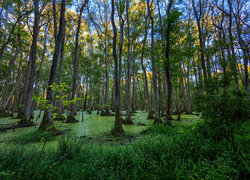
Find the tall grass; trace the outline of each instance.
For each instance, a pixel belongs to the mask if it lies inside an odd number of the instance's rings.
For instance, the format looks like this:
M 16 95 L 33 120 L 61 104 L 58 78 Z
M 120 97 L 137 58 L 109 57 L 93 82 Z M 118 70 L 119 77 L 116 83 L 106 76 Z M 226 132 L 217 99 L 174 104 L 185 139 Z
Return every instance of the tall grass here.
M 162 125 L 155 125 L 150 128 L 133 143 L 121 146 L 114 146 L 86 144 L 84 140 L 69 138 L 63 138 L 59 140 L 59 144 L 57 149 L 44 152 L 38 162 L 38 167 L 34 170 L 34 164 L 37 160 L 41 150 L 28 150 L 24 149 L 19 146 L 13 147 L 11 151 L 0 151 L 0 178 L 3 179 L 203 179 L 249 179 L 250 175 L 249 160 L 249 138 L 238 138 L 237 145 L 237 151 L 233 151 L 228 142 L 224 140 L 218 142 L 209 137 L 205 132 L 201 131 L 202 125 L 198 126 L 181 127 L 166 127 Z M 245 131 L 250 131 L 247 129 L 237 131 L 237 136 L 241 137 L 246 136 Z M 243 126 L 238 129 L 246 128 Z

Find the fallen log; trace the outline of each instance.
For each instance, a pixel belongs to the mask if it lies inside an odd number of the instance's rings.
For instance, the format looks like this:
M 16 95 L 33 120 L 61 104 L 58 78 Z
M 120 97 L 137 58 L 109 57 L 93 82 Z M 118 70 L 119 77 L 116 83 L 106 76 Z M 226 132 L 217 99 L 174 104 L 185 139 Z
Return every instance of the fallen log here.
M 10 129 L 15 130 L 17 128 L 21 128 L 25 127 L 36 126 L 36 124 L 23 124 L 13 123 L 13 125 L 9 127 L 5 127 L 1 128 L 0 126 L 0 132 L 10 130 L 12 130 Z M 7 125 L 11 125 L 9 124 L 4 124 Z

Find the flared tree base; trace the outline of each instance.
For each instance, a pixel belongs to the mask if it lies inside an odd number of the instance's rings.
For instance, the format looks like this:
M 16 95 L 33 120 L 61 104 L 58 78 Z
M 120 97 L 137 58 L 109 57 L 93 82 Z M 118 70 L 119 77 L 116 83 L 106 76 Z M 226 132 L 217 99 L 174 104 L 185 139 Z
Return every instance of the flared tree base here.
M 179 113 L 176 120 L 179 121 L 181 120 L 181 113 Z
M 26 118 L 22 118 L 20 122 L 17 124 L 22 125 L 33 125 L 34 123 L 30 120 L 32 119 L 28 120 L 24 119 Z
M 130 119 L 132 118 L 126 118 L 123 122 L 123 124 L 125 124 L 129 125 L 134 124 L 132 120 Z
M 114 136 L 122 136 L 124 133 L 123 129 L 121 128 L 123 127 L 116 126 L 118 127 L 114 127 L 111 131 L 111 134 Z
M 61 114 L 57 114 L 55 118 L 54 117 L 54 121 L 62 121 L 66 120 L 65 117 Z
M 18 123 L 21 125 L 30 125 L 35 123 L 33 122 L 32 121 L 33 117 L 34 118 L 33 114 L 31 114 L 29 120 L 27 120 L 25 116 L 23 116 L 21 117 L 21 121 Z
M 67 121 L 66 119 L 66 123 L 76 123 L 80 121 L 76 120 L 74 116 L 68 116 Z
M 87 110 L 87 114 L 92 114 L 92 111 L 91 110 Z
M 113 116 L 115 115 L 108 110 L 105 111 L 101 111 L 101 114 L 99 115 L 104 116 Z
M 55 127 L 53 121 L 50 120 L 48 116 L 48 114 L 45 114 L 43 117 L 43 119 L 39 127 L 39 130 L 49 130 L 53 131 L 57 129 Z
M 162 124 L 162 121 L 160 117 L 159 118 L 155 118 L 154 121 L 153 125 L 154 124 Z
M 154 119 L 154 115 L 152 114 L 154 114 L 152 110 L 150 110 L 148 114 L 147 120 L 148 119 Z

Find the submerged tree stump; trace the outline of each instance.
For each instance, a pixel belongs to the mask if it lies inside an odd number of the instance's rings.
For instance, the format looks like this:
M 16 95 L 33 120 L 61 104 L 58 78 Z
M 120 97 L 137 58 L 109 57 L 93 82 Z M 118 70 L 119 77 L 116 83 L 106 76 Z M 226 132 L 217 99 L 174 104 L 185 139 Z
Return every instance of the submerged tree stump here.
M 80 121 L 76 120 L 77 119 L 73 116 L 68 116 L 67 121 L 66 119 L 66 123 L 76 123 Z

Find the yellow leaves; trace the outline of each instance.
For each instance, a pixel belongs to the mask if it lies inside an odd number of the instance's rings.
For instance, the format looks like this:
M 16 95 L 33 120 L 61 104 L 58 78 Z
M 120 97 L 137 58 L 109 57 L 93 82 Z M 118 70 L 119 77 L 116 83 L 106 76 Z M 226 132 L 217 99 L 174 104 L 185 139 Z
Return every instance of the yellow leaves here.
M 244 69 L 244 64 L 242 63 L 238 63 L 238 68 L 240 69 Z M 250 69 L 250 66 L 249 65 L 247 67 L 249 73 Z
M 184 36 L 183 36 L 179 39 L 179 43 L 180 43 L 184 42 L 187 37 L 186 33 Z
M 243 68 L 243 64 L 239 63 L 238 62 L 238 66 L 239 70 L 241 68 Z
M 200 44 L 198 39 L 196 39 L 194 43 L 196 46 L 199 46 Z
M 147 77 L 151 79 L 152 77 L 152 72 L 147 71 L 146 73 Z

